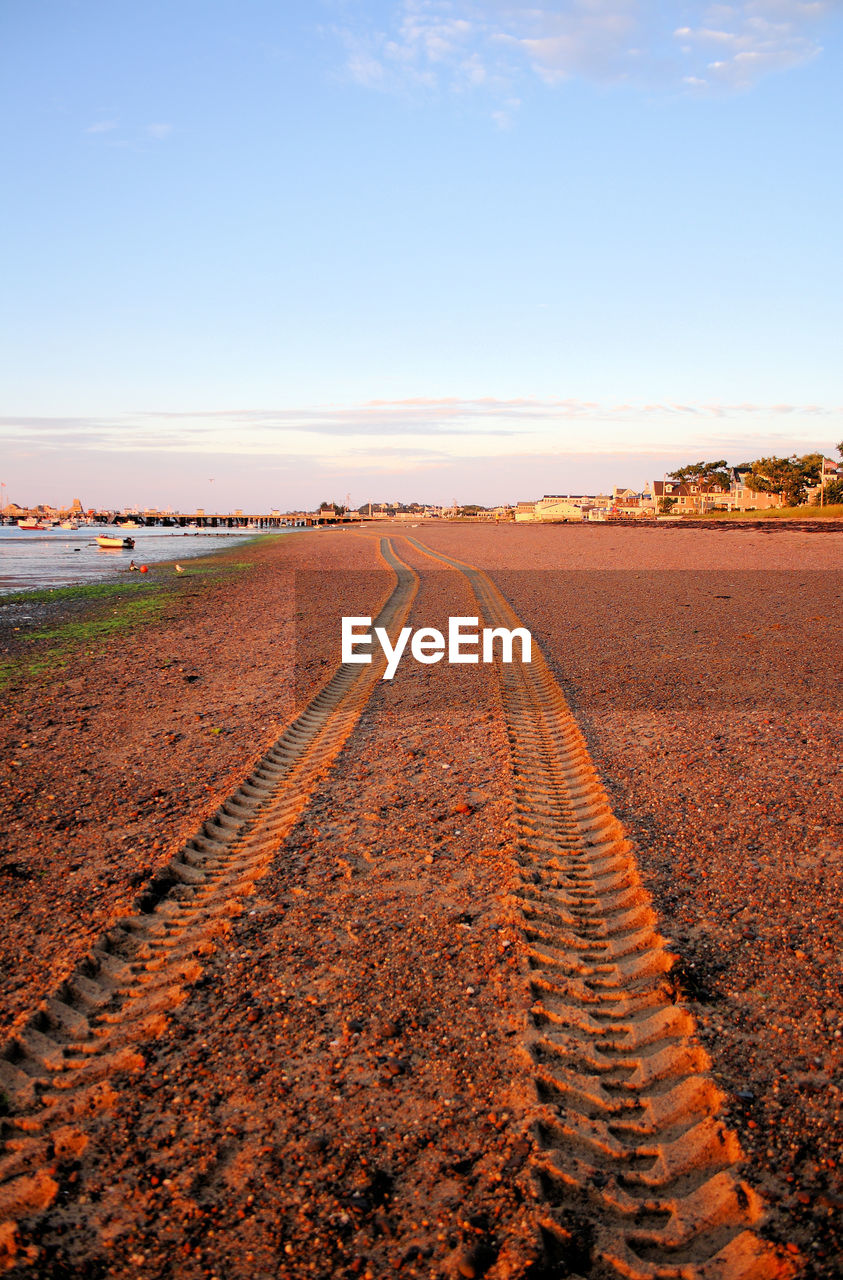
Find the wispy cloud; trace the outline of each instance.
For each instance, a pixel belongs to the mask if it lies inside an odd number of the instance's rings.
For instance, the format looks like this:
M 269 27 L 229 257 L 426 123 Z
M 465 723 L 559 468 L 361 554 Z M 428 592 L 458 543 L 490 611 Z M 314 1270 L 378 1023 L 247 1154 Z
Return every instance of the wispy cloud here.
M 693 70 L 684 76 L 686 81 L 696 86 L 724 85 L 734 89 L 749 89 L 765 74 L 789 69 L 815 57 L 821 50 L 818 38 L 818 23 L 832 7 L 827 3 L 799 3 L 794 0 L 753 0 L 738 6 L 716 4 L 705 7 L 696 25 L 679 27 L 674 33 L 681 53 Z
M 509 31 L 497 33 L 496 38 L 522 54 L 533 69 L 545 80 L 552 82 L 578 77 L 603 83 L 627 80 L 651 72 L 659 34 L 658 27 L 639 0 L 574 0 L 567 4 L 558 4 L 527 10 L 520 15 L 513 11 L 509 15 Z
M 141 126 L 125 127 L 116 119 L 108 119 L 95 122 L 85 128 L 85 133 L 91 135 L 100 135 L 108 146 L 118 146 L 127 147 L 142 145 L 147 138 L 162 141 L 171 136 L 174 126 L 169 122 L 154 122 Z M 119 135 L 116 139 L 115 134 Z
M 0 417 L 0 436 L 13 446 L 69 454 L 98 452 L 113 455 L 133 453 L 309 456 L 314 463 L 339 455 L 352 467 L 373 465 L 377 457 L 410 466 L 413 459 L 505 456 L 553 448 L 594 455 L 622 449 L 639 452 L 672 444 L 692 450 L 706 443 L 759 440 L 759 450 L 788 452 L 839 432 L 841 408 L 814 404 L 635 402 L 600 402 L 569 398 L 444 397 L 370 401 L 356 405 L 266 409 L 148 411 L 114 417 Z
M 690 0 L 682 6 L 663 5 L 655 0 L 563 0 L 525 7 L 506 0 L 402 0 L 389 8 L 390 19 L 380 26 L 362 17 L 339 30 L 346 52 L 347 73 L 359 84 L 383 90 L 491 91 L 494 96 L 515 98 L 518 81 L 530 73 L 552 84 L 575 78 L 606 84 L 626 83 L 665 88 L 744 90 L 765 76 L 806 62 L 821 52 L 821 34 L 834 9 L 836 0 L 741 0 L 727 5 Z
M 347 50 L 347 70 L 353 79 L 367 87 L 391 90 L 414 88 L 433 89 L 444 83 L 453 88 L 487 87 L 494 74 L 484 45 L 491 32 L 486 22 L 478 19 L 473 5 L 454 5 L 445 0 L 403 0 L 393 10 L 390 26 L 382 28 L 371 26 L 346 26 L 339 31 Z M 465 7 L 466 13 L 454 12 Z
M 376 399 L 363 404 L 305 408 L 156 411 L 112 416 L 0 417 L 0 437 L 16 502 L 64 501 L 78 493 L 93 506 L 143 502 L 161 507 L 207 505 L 210 475 L 222 509 L 300 508 L 353 489 L 355 505 L 370 497 L 438 500 L 496 502 L 552 492 L 596 492 L 619 482 L 636 487 L 686 462 L 705 457 L 725 457 L 736 463 L 750 457 L 822 450 L 832 457 L 843 410 L 823 405 L 740 403 L 606 403 L 574 399 L 526 397 Z

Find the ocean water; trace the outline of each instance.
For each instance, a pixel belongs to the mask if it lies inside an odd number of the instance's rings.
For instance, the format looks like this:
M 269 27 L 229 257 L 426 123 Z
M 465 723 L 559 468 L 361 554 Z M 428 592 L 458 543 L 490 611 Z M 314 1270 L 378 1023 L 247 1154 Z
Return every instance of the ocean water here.
M 19 590 L 119 579 L 126 573 L 132 558 L 137 565 L 196 557 L 261 535 L 254 530 L 206 530 L 192 531 L 154 528 L 125 531 L 136 540 L 134 550 L 100 549 L 94 540 L 97 534 L 122 532 L 109 526 L 82 527 L 77 531 L 50 529 L 42 531 L 25 531 L 13 526 L 1 526 L 0 531 L 0 595 Z

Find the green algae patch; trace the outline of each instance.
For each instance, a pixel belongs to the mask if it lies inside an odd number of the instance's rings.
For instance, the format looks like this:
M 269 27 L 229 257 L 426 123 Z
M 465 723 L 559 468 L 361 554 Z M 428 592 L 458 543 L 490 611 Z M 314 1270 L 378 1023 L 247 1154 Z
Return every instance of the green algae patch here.
M 8 605 L 37 604 L 52 604 L 64 601 L 97 600 L 165 589 L 164 584 L 145 579 L 145 575 L 135 580 L 124 582 L 102 582 L 70 585 L 64 587 L 31 589 L 10 593 L 0 596 L 0 609 Z
M 163 608 L 175 599 L 173 592 L 160 588 L 148 591 L 138 599 L 126 599 L 112 587 L 110 591 L 101 593 L 113 599 L 117 607 L 108 613 L 100 612 L 78 619 L 68 619 L 29 631 L 22 638 L 21 651 L 0 662 L 0 690 L 17 680 L 34 678 L 53 673 L 65 667 L 71 659 L 80 656 L 96 657 L 100 645 L 114 637 L 157 621 Z M 75 589 L 71 597 L 78 600 L 80 592 Z M 29 603 L 32 594 L 27 593 Z
M 140 623 L 149 621 L 158 616 L 164 604 L 172 598 L 171 593 L 159 591 L 144 598 L 123 602 L 112 614 L 92 617 L 79 621 L 62 622 L 52 627 L 40 628 L 29 633 L 28 641 L 44 640 L 61 642 L 66 644 L 85 643 L 100 639 Z

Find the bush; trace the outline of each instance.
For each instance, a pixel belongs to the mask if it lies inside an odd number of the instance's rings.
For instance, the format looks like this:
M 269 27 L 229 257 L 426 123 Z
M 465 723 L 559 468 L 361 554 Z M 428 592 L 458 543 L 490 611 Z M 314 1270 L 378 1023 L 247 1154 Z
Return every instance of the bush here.
M 813 503 L 815 506 L 843 503 L 843 477 L 833 480 L 825 485 L 823 493 L 816 496 Z

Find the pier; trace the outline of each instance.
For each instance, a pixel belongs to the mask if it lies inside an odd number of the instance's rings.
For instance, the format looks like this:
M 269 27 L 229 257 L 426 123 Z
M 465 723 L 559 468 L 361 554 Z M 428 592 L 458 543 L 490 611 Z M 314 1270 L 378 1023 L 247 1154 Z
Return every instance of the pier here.
M 0 515 L 0 523 L 15 524 L 21 519 L 37 518 L 49 527 L 61 520 L 71 518 L 77 520 L 80 525 L 97 526 L 125 526 L 141 528 L 157 527 L 188 530 L 227 529 L 253 529 L 259 531 L 354 523 L 362 521 L 357 511 L 341 513 L 334 510 L 325 510 L 317 512 L 246 512 L 239 510 L 232 512 L 210 512 L 200 509 L 190 512 L 176 512 L 147 509 L 142 511 L 112 510 L 56 510 L 42 507 L 22 508 L 9 506 Z

